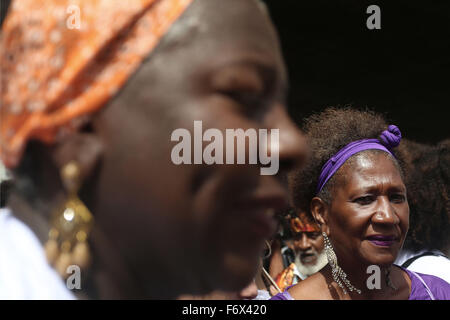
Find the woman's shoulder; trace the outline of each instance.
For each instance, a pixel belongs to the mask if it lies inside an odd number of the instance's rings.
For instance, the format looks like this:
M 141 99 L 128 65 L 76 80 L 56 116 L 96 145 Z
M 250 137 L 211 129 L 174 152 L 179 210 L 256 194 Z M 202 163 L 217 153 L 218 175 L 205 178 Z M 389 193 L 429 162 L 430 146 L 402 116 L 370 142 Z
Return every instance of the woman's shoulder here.
M 313 299 L 312 297 L 308 297 L 305 292 L 313 292 L 315 291 L 311 290 L 308 284 L 309 283 L 312 276 L 294 285 L 290 286 L 283 292 L 277 294 L 272 297 L 271 300 L 308 300 Z M 308 290 L 305 289 L 308 288 Z
M 317 273 L 298 283 L 287 290 L 284 294 L 291 297 L 291 299 L 298 300 L 322 300 L 333 299 L 330 295 L 328 287 L 324 276 L 321 272 L 317 272 Z

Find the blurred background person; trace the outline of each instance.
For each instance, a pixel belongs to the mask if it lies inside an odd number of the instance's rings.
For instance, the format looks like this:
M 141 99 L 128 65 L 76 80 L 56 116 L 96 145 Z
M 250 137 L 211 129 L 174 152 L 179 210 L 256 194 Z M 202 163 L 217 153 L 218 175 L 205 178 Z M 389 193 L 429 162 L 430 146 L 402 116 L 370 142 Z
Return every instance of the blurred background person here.
M 293 235 L 293 238 L 291 242 L 291 248 L 293 249 L 295 256 L 295 264 L 297 271 L 296 273 L 302 281 L 303 280 L 322 269 L 327 263 L 327 259 L 324 250 L 324 246 L 323 237 L 318 226 L 311 215 L 299 209 L 296 216 L 292 217 L 290 222 Z
M 399 150 L 399 155 L 405 163 L 405 181 L 408 192 L 408 199 L 410 210 L 410 228 L 406 238 L 405 243 L 396 263 L 413 271 L 435 275 L 450 283 L 450 262 L 449 258 L 450 250 L 450 202 L 449 198 L 450 192 L 450 140 L 446 140 L 434 146 L 410 141 L 406 141 Z
M 283 292 L 288 287 L 301 281 L 320 270 L 328 263 L 324 249 L 323 237 L 318 226 L 310 214 L 306 214 L 304 210 L 296 209 L 298 210 L 291 209 L 289 214 L 284 217 L 282 225 L 283 231 L 277 243 L 283 243 L 284 245 L 279 251 L 283 267 L 282 270 L 271 260 L 271 268 L 270 272 L 279 287 Z M 273 254 L 273 260 L 278 260 L 277 256 Z

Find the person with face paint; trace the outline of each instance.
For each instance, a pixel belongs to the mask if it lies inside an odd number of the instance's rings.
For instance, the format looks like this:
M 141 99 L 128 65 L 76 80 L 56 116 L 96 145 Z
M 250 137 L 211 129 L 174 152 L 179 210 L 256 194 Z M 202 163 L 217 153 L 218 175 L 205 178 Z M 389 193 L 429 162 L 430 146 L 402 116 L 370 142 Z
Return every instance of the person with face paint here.
M 321 227 L 328 263 L 322 270 L 272 299 L 324 299 L 329 300 L 378 299 L 423 300 L 450 299 L 450 284 L 435 276 L 413 272 L 393 264 L 403 245 L 409 226 L 409 209 L 401 165 L 397 159 L 394 150 L 400 143 L 402 137 L 399 128 L 394 125 L 387 126 L 383 118 L 379 115 L 366 111 L 359 111 L 348 108 L 341 109 L 329 108 L 323 112 L 312 116 L 305 121 L 305 129 L 311 148 L 311 155 L 307 166 L 295 174 L 293 181 L 294 189 L 303 191 L 294 194 L 296 205 L 301 208 L 310 207 L 314 217 Z
M 304 210 L 295 210 L 291 209 L 289 214 L 284 218 L 283 229 L 284 238 L 287 238 L 283 241 L 286 245 L 281 250 L 281 254 L 283 255 L 284 269 L 275 275 L 275 280 L 278 287 L 283 291 L 290 286 L 303 280 L 322 269 L 328 263 L 324 249 L 323 237 L 318 226 L 310 214 L 306 214 Z
M 202 295 L 214 291 L 237 292 L 249 284 L 255 275 L 265 239 L 273 234 L 275 227 L 274 213 L 287 207 L 286 171 L 302 162 L 305 151 L 304 137 L 286 113 L 287 76 L 276 33 L 267 12 L 258 0 L 154 0 L 112 1 L 90 0 L 73 2 L 66 0 L 19 0 L 12 2 L 2 28 L 1 59 L 2 87 L 1 93 L 0 154 L 2 161 L 13 173 L 14 185 L 1 216 L 20 225 L 18 218 L 30 227 L 20 226 L 33 245 L 19 249 L 0 253 L 0 262 L 16 272 L 17 278 L 5 273 L 0 275 L 16 290 L 22 283 L 21 274 L 33 274 L 36 263 L 44 270 L 44 252 L 51 266 L 66 279 L 76 271 L 81 274 L 81 294 L 88 298 L 144 298 L 173 299 L 184 294 Z M 224 133 L 228 129 L 279 129 L 279 140 L 269 144 L 268 153 L 274 147 L 279 153 L 280 168 L 277 175 L 260 175 L 261 164 L 175 165 L 171 159 L 171 133 L 180 128 L 192 131 L 194 121 L 202 121 L 203 129 L 214 129 Z M 29 295 L 16 294 L 16 298 L 42 298 L 40 287 L 47 286 L 49 275 L 41 285 L 23 289 Z M 13 291 L 0 287 L 7 297 Z M 6 238 L 3 247 L 13 248 Z
M 301 210 L 297 210 L 297 215 L 291 218 L 290 223 L 293 234 L 291 245 L 295 255 L 295 265 L 298 271 L 298 275 L 301 280 L 303 280 L 322 269 L 327 262 L 324 247 L 323 237 L 318 226 L 310 215 Z

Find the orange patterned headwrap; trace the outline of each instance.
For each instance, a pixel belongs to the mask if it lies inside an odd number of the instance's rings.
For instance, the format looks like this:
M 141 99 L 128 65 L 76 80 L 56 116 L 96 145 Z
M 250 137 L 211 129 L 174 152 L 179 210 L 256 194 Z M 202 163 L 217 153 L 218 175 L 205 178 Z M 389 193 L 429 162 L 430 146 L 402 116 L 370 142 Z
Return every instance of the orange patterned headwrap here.
M 21 0 L 13 1 L 3 26 L 0 51 L 1 73 L 0 140 L 0 156 L 6 166 L 11 168 L 17 166 L 28 140 L 35 139 L 50 143 L 79 127 L 88 115 L 98 110 L 120 89 L 154 48 L 176 19 L 180 16 L 193 0 Z

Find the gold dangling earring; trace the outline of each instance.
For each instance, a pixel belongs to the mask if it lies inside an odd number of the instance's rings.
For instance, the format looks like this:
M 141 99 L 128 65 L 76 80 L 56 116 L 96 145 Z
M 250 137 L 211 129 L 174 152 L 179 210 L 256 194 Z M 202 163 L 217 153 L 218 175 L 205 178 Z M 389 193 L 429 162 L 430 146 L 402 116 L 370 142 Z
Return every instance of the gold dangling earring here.
M 76 265 L 82 269 L 88 267 L 90 260 L 90 252 L 87 240 L 93 225 L 93 216 L 89 210 L 78 197 L 77 195 L 81 185 L 80 180 L 80 170 L 79 166 L 75 161 L 71 161 L 62 168 L 60 173 L 61 179 L 68 195 L 68 197 L 64 205 L 56 211 L 52 219 L 51 226 L 49 233 L 49 238 L 44 247 L 48 261 L 64 279 L 67 277 L 67 268 L 71 265 Z

